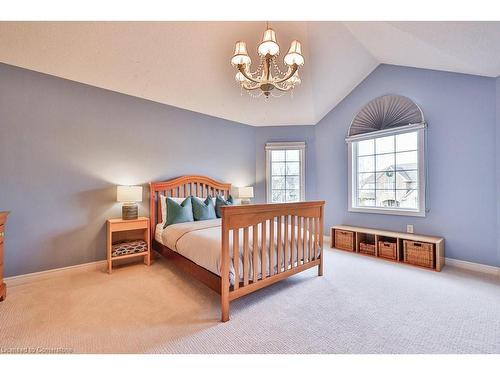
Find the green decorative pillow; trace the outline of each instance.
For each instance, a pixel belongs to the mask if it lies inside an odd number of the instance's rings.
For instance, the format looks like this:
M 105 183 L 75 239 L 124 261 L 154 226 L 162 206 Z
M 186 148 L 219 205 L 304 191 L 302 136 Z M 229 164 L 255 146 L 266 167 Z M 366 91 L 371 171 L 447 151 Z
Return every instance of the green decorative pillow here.
M 221 208 L 222 206 L 231 205 L 234 203 L 233 200 L 232 196 L 230 195 L 228 199 L 226 201 L 222 196 L 218 196 L 216 197 L 215 210 L 217 218 L 221 218 Z
M 215 207 L 214 206 L 213 199 L 209 196 L 203 202 L 200 198 L 192 197 L 192 207 L 194 219 L 196 221 L 205 220 L 216 219 Z
M 167 219 L 165 223 L 164 228 L 165 228 L 169 225 L 173 224 L 186 222 L 190 222 L 194 221 L 192 207 L 191 197 L 188 197 L 180 204 L 175 201 L 169 197 L 166 198 Z

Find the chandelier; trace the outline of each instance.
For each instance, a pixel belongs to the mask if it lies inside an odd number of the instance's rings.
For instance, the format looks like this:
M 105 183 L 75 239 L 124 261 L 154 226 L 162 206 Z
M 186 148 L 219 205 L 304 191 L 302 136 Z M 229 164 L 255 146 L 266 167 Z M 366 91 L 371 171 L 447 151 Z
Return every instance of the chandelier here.
M 270 96 L 280 96 L 292 90 L 302 82 L 298 73 L 299 67 L 303 66 L 304 60 L 301 49 L 301 43 L 297 40 L 293 40 L 287 54 L 284 57 L 284 62 L 286 69 L 282 70 L 278 65 L 276 61 L 280 51 L 280 48 L 276 40 L 276 32 L 268 26 L 263 35 L 262 41 L 258 47 L 258 52 L 260 59 L 259 65 L 255 71 L 251 73 L 251 59 L 247 52 L 246 43 L 242 41 L 236 42 L 234 55 L 231 60 L 231 64 L 237 69 L 236 80 L 241 86 L 242 90 L 246 90 L 249 93 L 254 90 L 260 90 L 256 97 L 264 95 L 266 99 Z

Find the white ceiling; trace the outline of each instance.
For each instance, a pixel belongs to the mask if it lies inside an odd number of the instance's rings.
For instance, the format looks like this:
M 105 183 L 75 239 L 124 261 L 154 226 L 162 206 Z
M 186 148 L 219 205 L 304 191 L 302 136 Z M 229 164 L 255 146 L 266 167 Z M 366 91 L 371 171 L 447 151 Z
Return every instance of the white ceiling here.
M 383 63 L 416 67 L 478 75 L 496 77 L 500 75 L 500 22 L 350 22 L 345 24 L 350 31 L 379 62 Z
M 245 40 L 253 60 L 257 60 L 256 48 L 265 26 L 265 22 L 0 22 L 0 62 L 22 67 L 107 89 L 255 126 L 286 125 L 314 125 L 334 107 L 380 63 L 394 64 L 496 77 L 500 74 L 500 22 L 272 22 L 271 26 L 276 30 L 283 56 L 292 39 L 302 40 L 306 62 L 301 72 L 302 85 L 295 90 L 293 97 L 272 98 L 267 102 L 262 99 L 253 99 L 246 95 L 241 96 L 239 87 L 234 80 L 234 70 L 229 63 L 235 40 Z

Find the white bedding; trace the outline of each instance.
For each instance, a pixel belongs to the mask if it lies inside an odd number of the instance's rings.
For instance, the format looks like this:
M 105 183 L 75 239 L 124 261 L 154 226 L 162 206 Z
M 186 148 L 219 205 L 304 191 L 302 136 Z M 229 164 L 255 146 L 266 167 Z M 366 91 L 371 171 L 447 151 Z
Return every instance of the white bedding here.
M 207 220 L 173 224 L 163 229 L 161 224 L 156 225 L 155 239 L 172 250 L 177 252 L 195 263 L 220 276 L 221 264 L 221 219 Z M 253 231 L 251 226 L 249 229 L 249 279 L 253 279 Z M 239 279 L 243 280 L 243 231 L 240 230 L 239 268 Z M 232 235 L 230 235 L 229 243 L 230 255 L 231 259 L 230 266 L 230 281 L 232 285 L 235 279 L 233 261 L 233 252 Z M 275 251 L 273 263 L 275 272 L 277 269 L 277 244 L 276 233 L 277 223 L 275 223 L 274 239 L 275 247 Z M 260 249 L 257 249 L 257 262 L 258 278 L 261 278 L 261 254 Z M 281 250 L 281 270 L 284 266 L 284 243 L 282 243 Z M 266 257 L 266 274 L 269 275 L 269 255 L 267 252 Z M 258 226 L 258 244 L 261 245 L 261 240 L 260 225 Z M 297 254 L 295 249 L 292 253 L 294 264 L 297 259 Z M 289 241 L 288 247 L 290 250 L 291 246 Z M 284 226 L 281 231 L 284 233 Z

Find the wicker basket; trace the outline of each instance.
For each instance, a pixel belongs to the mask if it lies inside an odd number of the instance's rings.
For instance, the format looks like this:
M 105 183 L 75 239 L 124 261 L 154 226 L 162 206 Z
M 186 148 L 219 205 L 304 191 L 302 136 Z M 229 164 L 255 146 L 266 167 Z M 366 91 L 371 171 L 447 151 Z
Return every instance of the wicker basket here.
M 434 268 L 434 253 L 433 244 L 428 243 L 405 240 L 403 241 L 404 257 L 404 262 L 415 265 L 430 268 Z
M 376 248 L 375 244 L 369 244 L 364 242 L 360 242 L 359 245 L 359 252 L 364 254 L 371 255 L 376 255 Z
M 335 248 L 336 248 L 349 251 L 354 251 L 354 232 L 335 229 Z
M 397 245 L 395 242 L 379 241 L 378 242 L 378 256 L 383 258 L 395 260 L 397 259 Z

